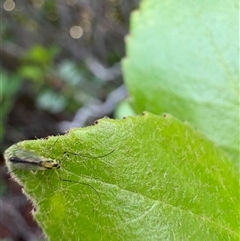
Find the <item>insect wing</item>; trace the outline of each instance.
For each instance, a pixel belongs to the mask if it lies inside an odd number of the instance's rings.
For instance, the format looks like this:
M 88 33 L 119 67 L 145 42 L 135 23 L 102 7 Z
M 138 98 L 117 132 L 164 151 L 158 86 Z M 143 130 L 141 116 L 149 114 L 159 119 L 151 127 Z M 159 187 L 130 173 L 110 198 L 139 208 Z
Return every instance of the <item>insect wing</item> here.
M 8 160 L 13 169 L 22 169 L 39 170 L 43 170 L 46 168 L 42 167 L 42 161 L 40 157 L 29 151 L 19 149 L 15 151 L 14 156 L 10 157 Z

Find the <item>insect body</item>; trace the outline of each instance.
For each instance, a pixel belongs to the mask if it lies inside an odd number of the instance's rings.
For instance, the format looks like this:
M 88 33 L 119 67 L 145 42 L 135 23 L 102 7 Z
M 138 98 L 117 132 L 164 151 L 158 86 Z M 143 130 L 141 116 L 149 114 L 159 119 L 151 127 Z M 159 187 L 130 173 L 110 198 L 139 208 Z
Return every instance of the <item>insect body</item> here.
M 37 155 L 31 152 L 24 150 L 17 150 L 14 154 L 14 155 L 8 158 L 8 163 L 12 170 L 13 169 L 20 169 L 37 170 L 56 169 L 60 168 L 61 164 L 61 162 L 57 160 L 55 160 L 48 158 L 44 158 Z

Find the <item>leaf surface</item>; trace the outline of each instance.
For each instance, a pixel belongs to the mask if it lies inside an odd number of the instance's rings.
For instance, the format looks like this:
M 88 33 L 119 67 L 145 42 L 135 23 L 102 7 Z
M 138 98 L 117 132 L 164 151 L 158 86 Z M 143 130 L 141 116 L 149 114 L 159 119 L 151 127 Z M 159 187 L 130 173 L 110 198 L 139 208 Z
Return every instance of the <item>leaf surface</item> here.
M 24 141 L 10 147 L 5 153 L 6 160 L 15 156 L 18 150 L 25 150 L 30 151 L 42 159 L 58 160 L 62 162 L 60 169 L 40 171 L 33 173 L 28 170 L 18 170 L 13 173 L 24 185 L 27 193 L 34 201 L 37 208 L 36 218 L 45 231 L 50 240 L 187 240 L 239 240 L 238 226 L 239 202 L 238 171 L 228 158 L 209 141 L 189 126 L 168 115 L 160 117 L 149 113 L 143 115 L 131 117 L 122 120 L 100 119 L 96 125 L 85 128 L 70 130 L 68 134 L 56 137 L 51 137 L 47 140 Z M 70 180 L 76 182 L 61 181 L 60 178 Z
M 127 56 L 123 63 L 123 70 L 126 84 L 133 100 L 133 105 L 137 113 L 147 110 L 157 114 L 162 113 L 169 113 L 183 121 L 187 121 L 204 133 L 207 137 L 223 149 L 238 164 L 239 158 L 239 84 L 239 2 L 230 0 L 208 1 L 160 0 L 143 0 L 140 10 L 133 13 L 131 20 L 131 32 L 127 39 Z

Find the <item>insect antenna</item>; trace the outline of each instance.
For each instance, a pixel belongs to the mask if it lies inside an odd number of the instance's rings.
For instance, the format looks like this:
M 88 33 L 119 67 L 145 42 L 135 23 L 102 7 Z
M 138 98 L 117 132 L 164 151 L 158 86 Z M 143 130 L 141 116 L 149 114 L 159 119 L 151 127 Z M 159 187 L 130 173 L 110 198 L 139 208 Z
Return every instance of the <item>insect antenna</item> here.
M 83 155 L 79 153 L 77 153 L 66 151 L 62 154 L 65 155 L 66 154 L 79 155 L 83 157 L 95 159 L 101 158 L 105 157 L 109 155 L 115 151 L 115 150 L 116 149 L 112 150 L 109 152 L 101 156 L 96 156 L 98 157 L 94 156 L 91 156 Z

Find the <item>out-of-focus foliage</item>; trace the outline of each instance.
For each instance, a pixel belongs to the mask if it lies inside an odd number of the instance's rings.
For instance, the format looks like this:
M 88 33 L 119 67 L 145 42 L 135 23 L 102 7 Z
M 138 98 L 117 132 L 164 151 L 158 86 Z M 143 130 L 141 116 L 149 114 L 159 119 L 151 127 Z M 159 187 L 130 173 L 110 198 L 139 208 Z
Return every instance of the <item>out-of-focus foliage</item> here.
M 5 71 L 2 71 L 1 73 L 0 94 L 0 107 L 1 105 L 0 114 L 0 141 L 1 141 L 4 134 L 4 126 L 8 113 L 10 112 L 15 99 L 16 99 L 17 93 L 21 86 L 21 80 L 19 77 L 19 76 L 13 74 L 9 74 Z
M 104 0 L 100 1 L 55 1 L 46 1 L 16 1 L 13 9 L 6 11 L 6 5 L 1 9 L 3 16 L 2 32 L 4 44 L 13 43 L 17 45 L 18 51 L 24 51 L 28 49 L 33 45 L 39 44 L 44 46 L 55 45 L 61 49 L 60 58 L 65 58 L 70 57 L 74 59 L 84 61 L 89 57 L 96 58 L 103 64 L 110 66 L 120 60 L 124 54 L 124 43 L 123 38 L 128 30 L 129 15 L 132 10 L 138 6 L 139 0 L 129 2 Z M 72 30 L 73 27 L 79 27 L 81 33 L 77 36 Z M 45 56 L 44 52 L 40 54 Z
M 18 70 L 19 74 L 22 78 L 26 78 L 35 81 L 40 83 L 38 84 L 42 84 L 47 77 L 48 73 L 54 68 L 54 57 L 55 59 L 57 52 L 58 54 L 58 49 L 56 46 L 47 48 L 38 44 L 31 47 L 28 52 L 26 52 L 22 59 L 22 64 L 19 68 Z
M 2 40 L 0 51 L 3 61 L 3 68 L 6 72 L 13 73 L 19 77 L 20 85 L 24 85 L 24 91 L 19 92 L 18 97 L 22 101 L 31 98 L 31 101 L 27 100 L 21 107 L 31 108 L 32 118 L 28 118 L 29 124 L 23 120 L 25 115 L 19 118 L 18 128 L 11 128 L 12 123 L 6 126 L 6 130 L 17 130 L 35 123 L 35 126 L 40 126 L 33 117 L 41 122 L 40 111 L 48 114 L 52 120 L 59 122 L 70 118 L 82 107 L 105 101 L 110 93 L 122 84 L 120 61 L 125 54 L 124 37 L 128 32 L 129 16 L 131 11 L 138 6 L 139 0 L 129 2 L 104 0 L 98 1 L 82 1 L 76 0 L 54 1 L 19 1 L 5 0 L 1 6 L 2 18 L 1 28 Z M 27 132 L 21 139 L 32 137 L 28 129 L 20 133 Z M 15 108 L 8 117 L 14 119 Z M 14 99 L 10 98 L 10 106 L 14 106 Z M 8 136 L 21 136 L 21 134 L 14 133 Z M 33 132 L 34 137 L 37 133 L 34 128 Z M 60 128 L 56 131 L 61 132 Z M 30 103 L 34 105 L 29 107 Z

